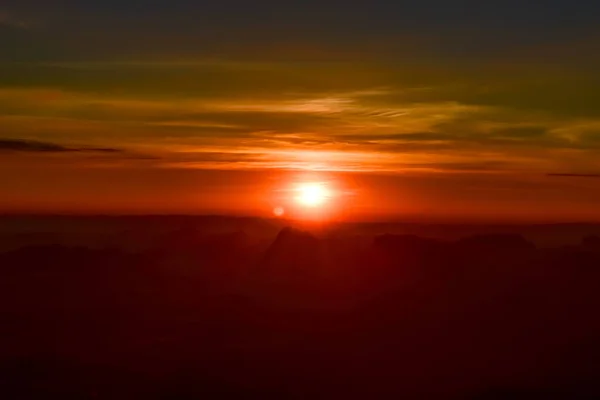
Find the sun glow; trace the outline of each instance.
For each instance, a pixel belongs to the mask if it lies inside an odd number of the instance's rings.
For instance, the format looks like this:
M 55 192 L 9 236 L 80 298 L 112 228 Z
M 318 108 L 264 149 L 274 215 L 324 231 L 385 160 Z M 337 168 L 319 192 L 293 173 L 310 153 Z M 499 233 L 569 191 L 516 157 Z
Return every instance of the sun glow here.
M 279 184 L 273 187 L 268 203 L 272 214 L 276 217 L 299 222 L 314 223 L 323 223 L 337 219 L 344 215 L 347 208 L 350 192 L 340 179 L 330 174 L 312 172 L 299 174 L 292 176 L 285 176 Z
M 298 185 L 297 192 L 296 201 L 300 204 L 306 207 L 317 207 L 321 206 L 326 203 L 329 199 L 331 195 L 330 190 L 322 183 L 303 183 Z

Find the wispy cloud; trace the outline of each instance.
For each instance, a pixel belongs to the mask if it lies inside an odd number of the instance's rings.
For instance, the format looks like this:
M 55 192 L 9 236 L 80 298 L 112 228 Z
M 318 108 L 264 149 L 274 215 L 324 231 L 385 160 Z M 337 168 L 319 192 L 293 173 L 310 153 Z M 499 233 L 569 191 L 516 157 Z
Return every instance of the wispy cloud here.
M 44 153 L 55 153 L 78 152 L 105 153 L 121 153 L 125 151 L 118 148 L 82 147 L 72 147 L 50 142 L 37 141 L 21 139 L 0 139 L 0 152 L 21 152 Z
M 550 173 L 546 175 L 552 177 L 577 178 L 600 178 L 600 174 L 586 174 L 566 173 Z
M 60 85 L 21 87 L 0 85 L 0 127 L 9 137 L 23 137 L 55 143 L 87 143 L 86 149 L 47 147 L 36 152 L 82 152 L 104 147 L 129 148 L 140 154 L 156 154 L 166 166 L 208 168 L 226 165 L 231 168 L 307 168 L 337 170 L 404 171 L 410 169 L 445 171 L 527 171 L 541 173 L 551 170 L 586 171 L 600 167 L 588 151 L 599 148 L 600 117 L 580 117 L 532 111 L 491 101 L 487 97 L 467 96 L 469 87 L 449 88 L 443 83 L 428 85 L 421 79 L 412 86 L 392 82 L 388 85 L 356 83 L 311 85 L 313 81 L 336 76 L 313 74 L 307 81 L 305 72 L 274 64 L 253 69 L 234 63 L 193 63 L 181 65 L 160 64 L 160 74 L 153 78 L 157 68 L 135 64 L 105 63 L 112 71 L 107 81 L 103 64 L 65 74 L 64 67 L 44 65 L 60 78 Z M 69 86 L 72 73 L 83 76 L 84 87 Z M 163 78 L 174 87 L 153 93 L 143 91 L 163 85 Z M 221 86 L 208 82 L 207 78 L 216 74 L 221 80 Z M 109 83 L 104 87 L 88 87 L 86 82 Z M 266 82 L 264 89 L 246 82 Z M 266 69 L 275 77 L 271 82 L 264 73 Z M 296 79 L 300 74 L 310 85 Z M 113 89 L 117 79 L 123 85 Z M 183 81 L 192 88 L 181 87 Z

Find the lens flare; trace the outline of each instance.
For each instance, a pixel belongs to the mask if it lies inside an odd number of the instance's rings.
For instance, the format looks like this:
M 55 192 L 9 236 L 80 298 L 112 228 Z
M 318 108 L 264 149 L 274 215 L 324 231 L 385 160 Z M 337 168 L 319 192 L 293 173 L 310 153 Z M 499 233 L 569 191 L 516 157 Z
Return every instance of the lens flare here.
M 283 207 L 275 207 L 273 210 L 273 214 L 278 217 L 282 217 L 285 213 L 285 211 Z

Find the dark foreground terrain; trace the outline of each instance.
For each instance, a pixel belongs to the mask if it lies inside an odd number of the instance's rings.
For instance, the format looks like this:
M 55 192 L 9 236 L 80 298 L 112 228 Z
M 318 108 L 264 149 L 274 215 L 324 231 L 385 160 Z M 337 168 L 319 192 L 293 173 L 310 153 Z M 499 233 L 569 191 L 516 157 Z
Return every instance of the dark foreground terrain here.
M 600 389 L 600 238 L 588 235 L 569 245 L 541 246 L 519 232 L 486 233 L 429 238 L 410 234 L 380 234 L 349 227 L 310 233 L 265 222 L 260 228 L 219 220 L 121 221 L 118 229 L 108 223 L 54 219 L 50 223 L 8 219 L 1 222 L 0 289 L 0 399 L 324 399 L 571 399 L 598 398 Z

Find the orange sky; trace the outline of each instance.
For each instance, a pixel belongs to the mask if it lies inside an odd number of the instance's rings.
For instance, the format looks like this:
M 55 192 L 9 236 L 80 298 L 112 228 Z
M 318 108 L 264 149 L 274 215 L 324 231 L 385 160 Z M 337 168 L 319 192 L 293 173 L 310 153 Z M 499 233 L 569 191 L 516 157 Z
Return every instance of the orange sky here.
M 347 218 L 398 216 L 408 217 L 571 220 L 600 220 L 600 126 L 599 33 L 587 19 L 562 27 L 560 9 L 520 9 L 521 21 L 507 4 L 497 10 L 482 8 L 480 17 L 466 20 L 463 13 L 450 8 L 438 15 L 415 4 L 400 11 L 385 1 L 366 9 L 307 3 L 298 9 L 262 2 L 246 13 L 278 9 L 279 17 L 268 23 L 214 4 L 199 11 L 191 1 L 175 0 L 179 8 L 149 6 L 141 15 L 126 1 L 120 4 L 80 1 L 58 14 L 39 0 L 11 1 L 0 9 L 0 45 L 8 51 L 0 55 L 0 212 L 235 213 L 268 214 L 287 200 L 280 197 L 283 189 L 304 176 L 342 188 L 331 202 L 337 216 Z M 514 25 L 510 31 L 493 24 L 503 12 Z M 330 18 L 327 26 L 313 25 L 317 14 Z
M 390 100 L 390 96 L 410 97 L 410 90 L 375 88 L 362 90 L 332 92 L 259 94 L 254 96 L 222 95 L 215 99 L 178 98 L 88 93 L 42 88 L 0 90 L 0 99 L 6 106 L 0 121 L 5 137 L 0 144 L 0 206 L 6 212 L 147 213 L 234 213 L 267 214 L 286 199 L 276 199 L 278 193 L 309 171 L 315 181 L 330 180 L 334 185 L 352 186 L 352 193 L 334 197 L 337 218 L 365 218 L 387 216 L 446 218 L 455 217 L 563 220 L 599 219 L 600 178 L 547 176 L 551 173 L 589 174 L 600 170 L 600 160 L 596 148 L 580 141 L 582 136 L 600 122 L 537 114 L 520 115 L 503 109 L 450 102 Z
M 296 182 L 325 182 L 334 192 L 321 213 L 325 219 L 378 219 L 390 217 L 416 221 L 463 220 L 518 221 L 579 221 L 598 220 L 597 204 L 600 194 L 598 179 L 549 177 L 534 174 L 474 173 L 387 173 L 282 171 L 277 169 L 267 170 L 212 170 L 187 168 L 77 167 L 58 165 L 31 165 L 18 169 L 18 176 L 14 175 L 14 169 L 0 169 L 0 179 L 9 190 L 4 190 L 0 205 L 4 211 L 15 212 L 150 214 L 154 213 L 183 214 L 218 213 L 271 216 L 275 207 L 284 207 L 287 217 L 311 217 L 311 211 L 298 206 L 290 189 Z

